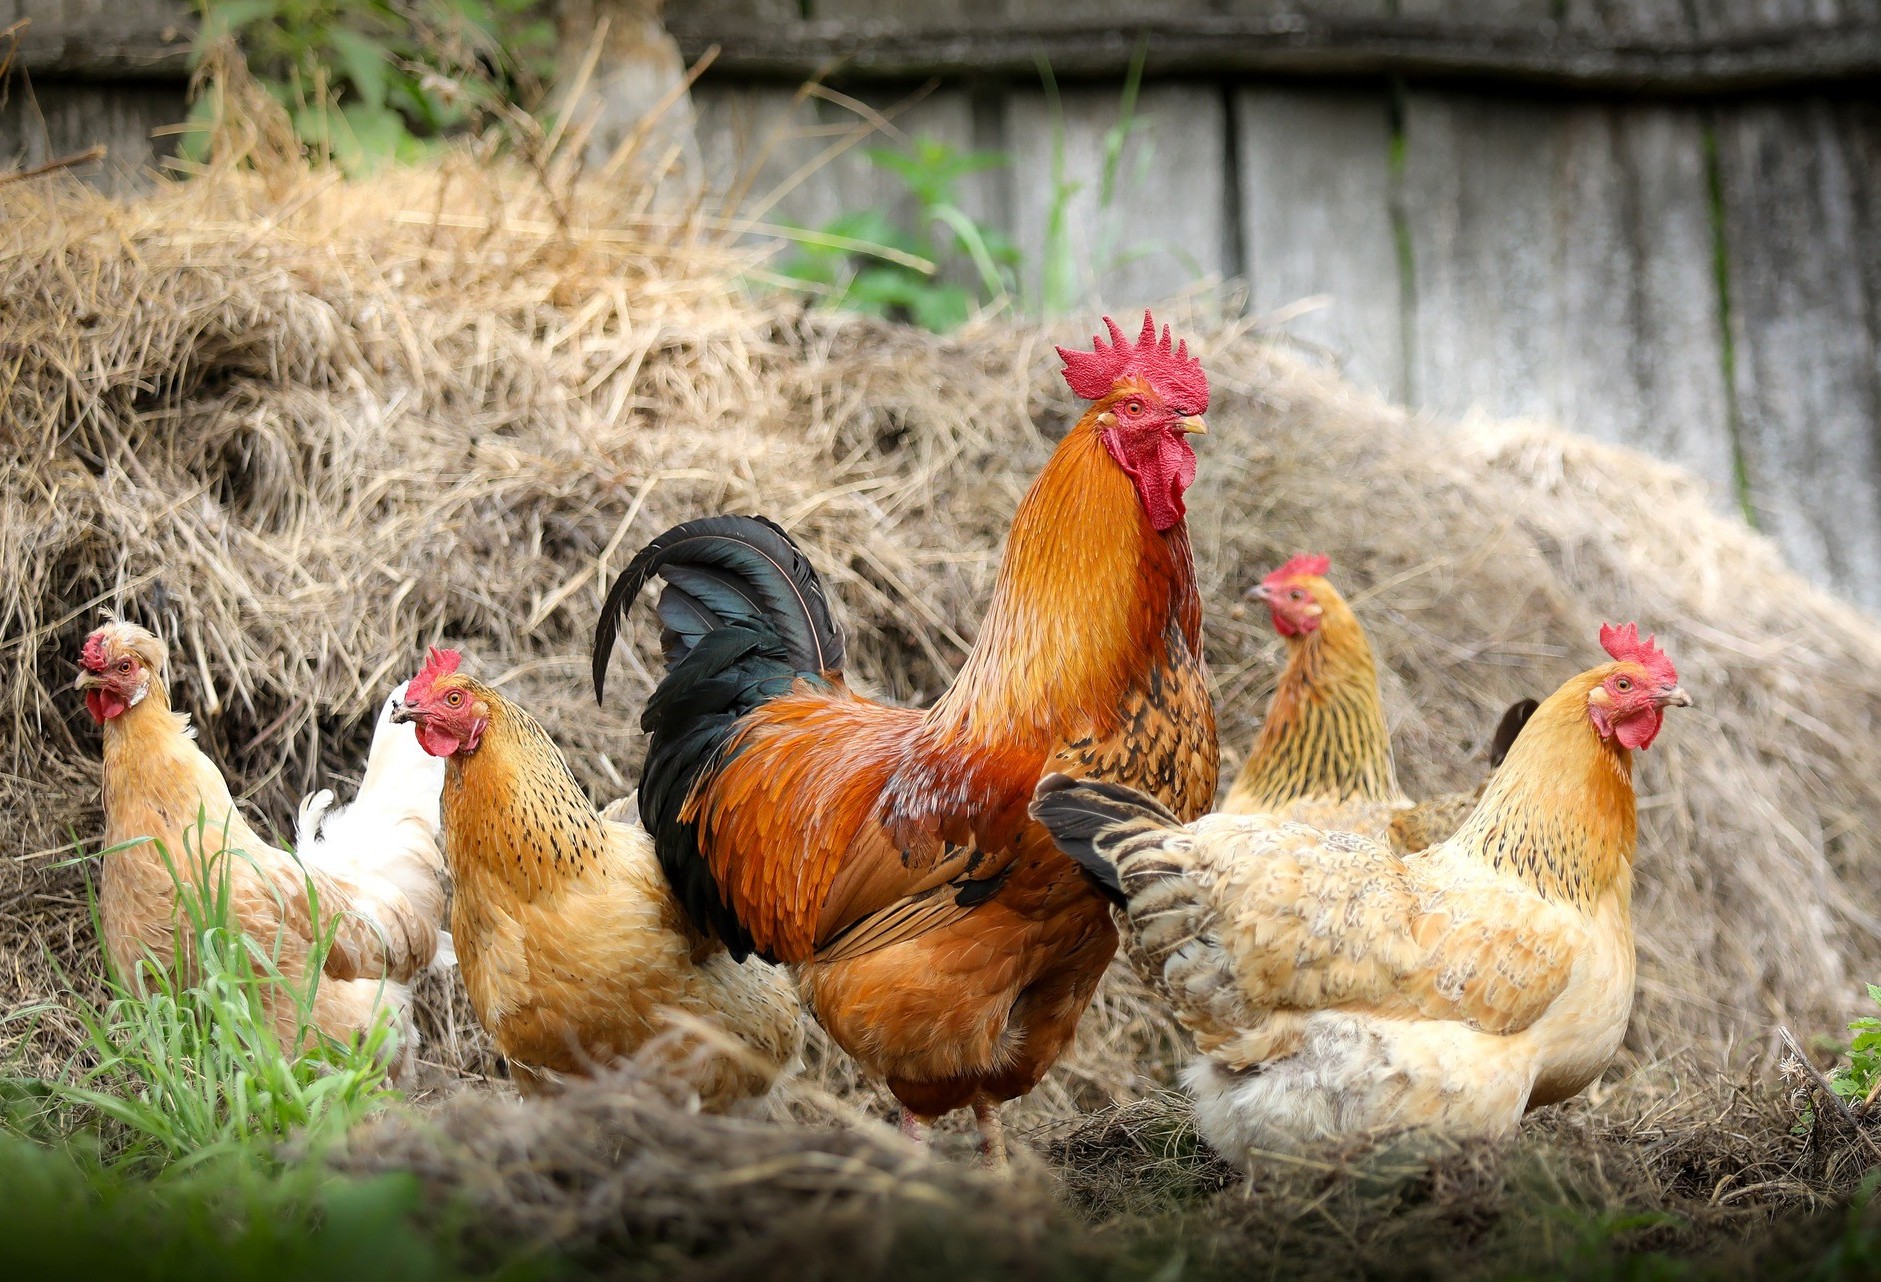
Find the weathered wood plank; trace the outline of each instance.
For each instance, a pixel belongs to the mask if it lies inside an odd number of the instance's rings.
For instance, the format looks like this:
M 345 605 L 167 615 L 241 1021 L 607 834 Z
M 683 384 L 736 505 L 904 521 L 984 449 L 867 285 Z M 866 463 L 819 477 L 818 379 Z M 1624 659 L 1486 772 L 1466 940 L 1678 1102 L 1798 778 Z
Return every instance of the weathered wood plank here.
M 1286 330 L 1332 354 L 1353 380 L 1396 401 L 1405 399 L 1404 300 L 1392 210 L 1390 102 L 1384 92 L 1331 92 L 1296 89 L 1241 90 L 1234 97 L 1245 269 L 1254 313 L 1270 315 L 1310 297 L 1323 296 L 1327 305 L 1289 321 Z
M 728 212 L 736 216 L 817 229 L 840 215 L 881 206 L 902 226 L 911 226 L 918 206 L 899 177 L 872 163 L 866 153 L 871 148 L 897 149 L 916 137 L 930 137 L 962 152 L 997 149 L 998 137 L 976 116 L 972 94 L 964 89 L 942 90 L 905 105 L 910 95 L 872 94 L 864 107 L 884 115 L 891 132 L 872 131 L 866 117 L 840 104 L 799 96 L 795 90 L 769 86 L 730 87 L 709 78 L 694 88 L 694 100 L 709 192 L 734 203 Z M 961 208 L 977 222 L 1003 228 L 1008 223 L 1002 174 L 984 171 L 961 180 L 956 193 Z M 859 134 L 864 135 L 839 154 L 818 164 L 818 157 Z
M 0 31 L 27 19 L 19 50 L 19 66 L 32 73 L 176 79 L 186 74 L 187 54 L 196 29 L 196 10 L 188 0 L 0 0 Z
M 74 82 L 47 80 L 24 86 L 16 85 L 0 109 L 0 170 L 36 165 L 101 144 L 107 148 L 106 160 L 75 172 L 97 187 L 117 192 L 139 187 L 163 156 L 174 154 L 175 138 L 152 138 L 152 129 L 183 120 L 188 112 L 182 85 L 134 80 L 104 88 Z
M 1646 22 L 1588 21 L 1606 16 L 1602 8 L 1582 8 L 1582 22 L 1554 19 L 1554 0 L 1498 0 L 1499 16 L 1477 20 L 1474 6 L 1462 0 L 1448 16 L 1262 7 L 1228 13 L 1165 12 L 1147 4 L 1130 19 L 1080 17 L 1062 5 L 1049 5 L 1039 17 L 943 21 L 944 8 L 913 9 L 919 17 L 704 24 L 676 11 L 668 18 L 688 58 L 717 43 L 722 72 L 795 79 L 826 73 L 845 81 L 917 79 L 931 75 L 1028 77 L 1043 53 L 1061 79 L 1114 77 L 1123 72 L 1144 34 L 1149 40 L 1147 69 L 1152 76 L 1236 76 L 1254 74 L 1337 77 L 1393 75 L 1528 85 L 1552 85 L 1672 95 L 1705 94 L 1791 84 L 1850 82 L 1881 73 L 1881 8 L 1868 0 L 1849 0 L 1851 11 L 1833 23 L 1731 20 L 1693 29 L 1656 0 Z
M 1137 106 L 1138 122 L 1123 145 L 1108 198 L 1104 189 L 1106 134 L 1119 125 L 1121 101 L 1116 89 L 1069 88 L 1063 92 L 1061 121 L 1042 90 L 1014 89 L 1008 98 L 1006 132 L 1013 168 L 1013 229 L 1036 290 L 1048 269 L 1080 299 L 1130 311 L 1228 270 L 1232 235 L 1227 216 L 1227 141 L 1225 95 L 1214 89 L 1165 84 L 1145 86 Z M 1064 151 L 1061 172 L 1053 164 L 1059 133 Z
M 1872 112 L 1840 109 L 1820 101 L 1748 104 L 1718 115 L 1718 154 L 1735 345 L 1736 389 L 1748 477 L 1760 520 L 1805 572 L 1830 581 L 1869 605 L 1881 605 L 1881 371 L 1877 368 L 1881 226 L 1872 165 L 1881 124 Z
M 1453 416 L 1478 408 L 1500 415 L 1532 415 L 1671 458 L 1710 481 L 1720 506 L 1732 502 L 1732 451 L 1700 125 L 1696 115 L 1673 108 L 1540 104 L 1452 95 L 1412 94 L 1406 102 L 1406 154 L 1403 193 L 1414 285 L 1410 396 L 1414 403 Z

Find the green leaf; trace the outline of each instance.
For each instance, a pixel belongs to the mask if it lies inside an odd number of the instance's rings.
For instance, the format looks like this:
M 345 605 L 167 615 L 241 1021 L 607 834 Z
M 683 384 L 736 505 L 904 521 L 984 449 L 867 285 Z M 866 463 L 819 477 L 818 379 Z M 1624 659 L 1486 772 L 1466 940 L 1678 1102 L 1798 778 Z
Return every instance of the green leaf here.
M 346 152 L 345 141 L 350 141 L 353 159 L 350 165 L 344 157 L 341 162 L 350 168 L 369 169 L 396 155 L 402 141 L 409 137 L 402 118 L 388 109 L 349 106 L 340 108 L 337 113 L 343 128 L 336 137 L 337 151 Z
M 382 44 L 348 28 L 336 27 L 330 32 L 330 39 L 339 64 L 360 100 L 359 105 L 369 109 L 377 109 L 385 106 L 388 76 L 391 67 L 388 51 Z

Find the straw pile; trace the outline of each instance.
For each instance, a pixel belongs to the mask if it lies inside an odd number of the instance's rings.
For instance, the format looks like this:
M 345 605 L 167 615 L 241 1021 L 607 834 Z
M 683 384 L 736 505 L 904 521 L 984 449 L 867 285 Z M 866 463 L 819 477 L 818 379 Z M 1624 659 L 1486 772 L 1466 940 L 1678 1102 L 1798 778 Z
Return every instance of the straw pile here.
M 764 511 L 795 532 L 832 586 L 857 685 L 893 700 L 928 701 L 944 689 L 975 632 L 1016 500 L 1076 413 L 1050 345 L 1084 339 L 1096 315 L 1037 329 L 990 321 L 944 339 L 735 292 L 745 252 L 593 187 L 567 187 L 462 161 L 360 184 L 296 170 L 213 176 L 123 205 L 56 181 L 0 186 L 0 799 L 0 1005 L 16 1009 L 97 972 L 80 868 L 61 861 L 98 833 L 96 735 L 68 688 L 80 639 L 107 607 L 164 631 L 173 646 L 175 695 L 264 826 L 286 827 L 300 792 L 358 771 L 376 704 L 433 643 L 452 643 L 544 721 L 599 800 L 632 787 L 653 636 L 643 619 L 601 711 L 585 687 L 586 646 L 605 583 L 640 544 L 673 522 L 711 511 Z M 1364 398 L 1268 336 L 1194 312 L 1170 316 L 1200 349 L 1216 389 L 1191 508 L 1229 777 L 1251 737 L 1281 654 L 1264 620 L 1234 610 L 1241 590 L 1295 550 L 1327 552 L 1379 648 L 1404 782 L 1415 793 L 1473 785 L 1496 712 L 1596 661 L 1598 622 L 1634 618 L 1658 634 L 1697 701 L 1642 759 L 1641 991 L 1629 1045 L 1638 1057 L 1720 1066 L 1778 1022 L 1833 1027 L 1881 967 L 1881 906 L 1871 834 L 1881 826 L 1881 627 L 1787 571 L 1766 542 L 1714 512 L 1691 479 L 1664 465 L 1533 424 L 1433 424 Z M 1142 1099 L 1167 1081 L 1181 1038 L 1121 971 L 1106 986 L 1073 1056 L 1014 1117 L 1020 1125 L 1071 1127 L 1085 1110 Z M 460 997 L 433 985 L 428 1055 L 443 1086 L 494 1067 Z M 883 1102 L 839 1057 L 818 1051 L 811 1081 L 867 1110 Z M 15 1051 L 46 1067 L 74 1045 L 55 1018 Z

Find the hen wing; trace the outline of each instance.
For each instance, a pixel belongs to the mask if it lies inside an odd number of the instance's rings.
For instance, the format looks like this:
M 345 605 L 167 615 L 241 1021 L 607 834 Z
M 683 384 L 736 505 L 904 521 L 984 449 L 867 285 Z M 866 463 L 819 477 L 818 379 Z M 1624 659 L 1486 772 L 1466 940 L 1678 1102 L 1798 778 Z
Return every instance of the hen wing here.
M 1126 946 L 1144 977 L 1163 990 L 1205 1050 L 1231 1050 L 1233 1058 L 1255 1063 L 1286 1050 L 1302 1015 L 1331 1008 L 1392 1017 L 1458 1021 L 1491 1033 L 1513 1033 L 1535 1022 L 1567 985 L 1581 933 L 1572 914 L 1458 859 L 1431 856 L 1410 866 L 1377 841 L 1259 816 L 1214 816 L 1184 830 L 1128 838 L 1114 854 L 1131 924 Z

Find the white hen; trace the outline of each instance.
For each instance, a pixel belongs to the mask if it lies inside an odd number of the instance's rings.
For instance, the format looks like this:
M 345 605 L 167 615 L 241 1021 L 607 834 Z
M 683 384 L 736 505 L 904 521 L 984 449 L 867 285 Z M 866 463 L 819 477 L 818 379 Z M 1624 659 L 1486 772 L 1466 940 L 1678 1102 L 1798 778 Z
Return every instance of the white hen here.
M 352 910 L 369 918 L 382 930 L 391 926 L 373 911 L 375 902 L 400 902 L 414 906 L 433 924 L 442 920 L 441 880 L 444 874 L 440 840 L 440 799 L 446 763 L 422 751 L 412 726 L 393 722 L 392 713 L 405 697 L 409 681 L 396 687 L 381 706 L 361 783 L 353 802 L 336 807 L 332 789 L 321 789 L 302 798 L 296 816 L 295 851 L 304 865 L 331 873 L 368 892 L 352 904 Z M 448 932 L 439 927 L 433 967 L 450 967 L 456 963 Z

